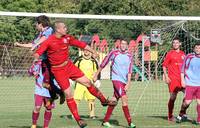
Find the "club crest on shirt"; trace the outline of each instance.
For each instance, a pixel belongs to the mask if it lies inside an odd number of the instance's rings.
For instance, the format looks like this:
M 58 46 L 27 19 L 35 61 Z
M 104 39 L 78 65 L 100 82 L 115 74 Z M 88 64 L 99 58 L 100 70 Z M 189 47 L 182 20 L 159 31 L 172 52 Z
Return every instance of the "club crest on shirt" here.
M 63 41 L 66 45 L 68 43 L 68 39 L 64 38 Z
M 184 54 L 182 57 L 181 55 L 182 60 L 184 60 L 185 56 Z

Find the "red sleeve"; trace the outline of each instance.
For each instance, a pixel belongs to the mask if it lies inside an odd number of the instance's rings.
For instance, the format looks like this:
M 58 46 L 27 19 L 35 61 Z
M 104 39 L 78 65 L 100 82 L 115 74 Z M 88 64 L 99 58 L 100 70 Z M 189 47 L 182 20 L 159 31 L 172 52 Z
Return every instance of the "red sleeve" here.
M 75 46 L 80 48 L 83 49 L 86 47 L 87 43 L 85 42 L 80 41 L 71 36 L 67 37 L 69 38 L 69 43 L 71 46 Z
M 170 61 L 170 52 L 168 52 L 166 56 L 162 65 L 163 67 L 167 67 Z
M 40 57 L 47 49 L 49 44 L 49 38 L 43 42 L 36 51 L 35 53 L 39 54 Z

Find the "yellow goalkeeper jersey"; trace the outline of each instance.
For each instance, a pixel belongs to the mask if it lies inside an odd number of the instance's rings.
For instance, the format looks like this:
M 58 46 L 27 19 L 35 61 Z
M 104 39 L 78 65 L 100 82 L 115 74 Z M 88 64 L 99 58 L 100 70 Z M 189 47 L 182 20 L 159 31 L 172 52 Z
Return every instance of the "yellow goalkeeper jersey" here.
M 92 80 L 94 74 L 97 70 L 98 68 L 98 64 L 96 60 L 92 58 L 90 59 L 86 59 L 82 56 L 80 56 L 80 57 L 76 59 L 74 63 L 75 63 L 75 64 L 86 76 L 87 77 L 91 80 Z

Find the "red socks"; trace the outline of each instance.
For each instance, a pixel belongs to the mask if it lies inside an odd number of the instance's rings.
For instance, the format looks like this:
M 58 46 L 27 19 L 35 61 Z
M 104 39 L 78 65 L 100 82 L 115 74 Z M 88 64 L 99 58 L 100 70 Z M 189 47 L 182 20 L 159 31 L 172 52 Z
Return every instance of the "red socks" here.
M 89 86 L 91 87 L 87 87 L 88 91 L 93 95 L 98 98 L 101 102 L 101 103 L 105 103 L 106 102 L 106 98 L 104 96 L 100 91 L 101 90 L 97 89 L 94 85 Z
M 76 102 L 75 102 L 74 98 L 69 98 L 71 99 L 66 99 L 68 107 L 69 107 L 69 109 L 77 122 L 78 121 L 80 120 L 80 116 L 79 116 Z
M 115 107 L 116 106 L 108 106 L 106 114 L 103 121 L 105 122 L 109 122 L 110 117 Z M 123 111 L 126 119 L 129 125 L 132 121 L 131 120 L 131 117 L 129 111 L 128 106 L 122 106 Z
M 129 125 L 131 122 L 131 118 L 127 104 L 126 106 L 122 106 L 123 111 L 125 116 L 128 123 Z
M 168 104 L 168 118 L 172 118 L 173 114 L 174 104 L 175 100 L 173 100 L 169 99 Z
M 49 126 L 49 122 L 50 122 L 52 116 L 52 112 L 51 111 L 47 111 L 47 109 L 44 114 L 44 128 Z
M 104 122 L 108 122 L 113 111 L 115 106 L 108 106 L 106 114 L 104 118 Z
M 33 110 L 32 115 L 32 123 L 33 125 L 37 125 L 37 121 L 39 117 L 39 112 L 37 113 L 36 114 Z

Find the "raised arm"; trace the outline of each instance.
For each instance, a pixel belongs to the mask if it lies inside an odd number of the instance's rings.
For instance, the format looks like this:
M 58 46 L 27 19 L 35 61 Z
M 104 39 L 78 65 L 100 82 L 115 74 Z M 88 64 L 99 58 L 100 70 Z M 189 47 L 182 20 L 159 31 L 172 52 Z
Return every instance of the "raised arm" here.
M 86 42 L 80 41 L 71 36 L 69 36 L 70 40 L 69 41 L 71 42 L 69 42 L 71 46 L 74 46 L 79 48 L 88 50 L 89 51 L 93 54 L 97 56 L 98 56 L 97 52 L 94 50 L 88 45 L 87 44 Z
M 34 45 L 32 45 L 31 49 L 32 51 L 36 49 L 39 45 L 47 39 L 46 36 L 42 36 Z
M 28 43 L 24 44 L 17 42 L 15 42 L 14 45 L 15 46 L 27 48 L 31 48 L 33 46 L 32 43 Z

